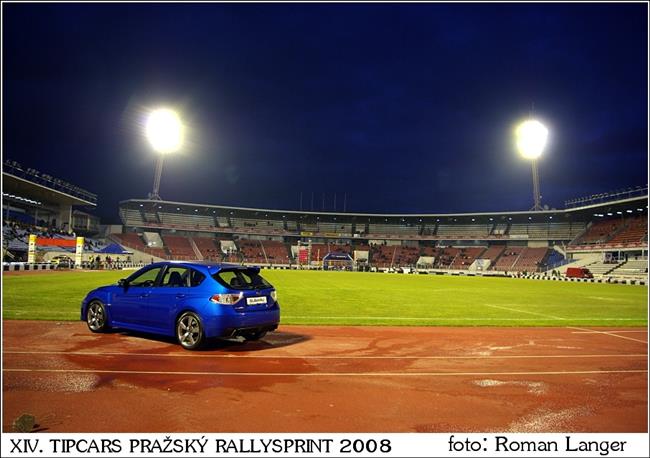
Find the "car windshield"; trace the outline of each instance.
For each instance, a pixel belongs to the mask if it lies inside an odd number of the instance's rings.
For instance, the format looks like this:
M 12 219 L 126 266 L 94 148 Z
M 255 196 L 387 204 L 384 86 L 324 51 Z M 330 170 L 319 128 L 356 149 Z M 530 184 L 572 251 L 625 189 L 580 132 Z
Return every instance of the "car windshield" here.
M 254 269 L 224 269 L 213 275 L 213 278 L 226 287 L 236 289 L 253 289 L 268 288 L 272 286 Z

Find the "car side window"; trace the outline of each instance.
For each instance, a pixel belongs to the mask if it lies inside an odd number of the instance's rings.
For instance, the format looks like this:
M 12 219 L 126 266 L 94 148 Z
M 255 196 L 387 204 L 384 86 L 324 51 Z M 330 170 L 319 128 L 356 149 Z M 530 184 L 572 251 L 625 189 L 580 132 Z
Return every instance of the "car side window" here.
M 182 267 L 169 267 L 166 271 L 163 278 L 161 282 L 161 287 L 187 287 L 189 278 L 189 269 Z
M 160 273 L 161 267 L 157 267 L 148 270 L 130 279 L 128 283 L 130 287 L 150 287 L 154 285 L 159 273 Z
M 201 284 L 205 278 L 204 274 L 198 271 L 191 269 L 189 269 L 190 273 L 190 285 L 191 287 L 195 287 Z

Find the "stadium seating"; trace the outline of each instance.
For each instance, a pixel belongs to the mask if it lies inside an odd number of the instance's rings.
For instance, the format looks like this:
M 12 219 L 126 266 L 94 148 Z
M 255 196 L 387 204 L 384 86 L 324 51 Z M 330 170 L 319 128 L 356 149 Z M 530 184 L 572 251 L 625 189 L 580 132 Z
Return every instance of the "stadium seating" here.
M 543 247 L 535 248 L 527 247 L 523 249 L 515 262 L 509 270 L 524 272 L 536 272 L 542 270 L 543 261 L 549 252 L 549 248 Z
M 450 265 L 450 269 L 467 270 L 474 261 L 485 251 L 486 251 L 486 247 L 463 247 L 459 249 L 458 253 L 455 257 Z
M 200 253 L 204 260 L 215 261 L 221 261 L 222 257 L 222 252 L 220 248 L 215 244 L 215 240 L 211 238 L 205 237 L 193 237 L 193 240 L 197 247 Z
M 492 245 L 479 256 L 480 259 L 489 259 L 492 265 L 494 265 L 496 261 L 503 252 L 505 248 L 503 245 Z
M 255 231 L 255 230 L 259 230 L 259 232 L 284 232 L 284 221 L 262 219 L 238 218 L 230 217 L 230 219 L 233 228 L 238 228 L 236 229 L 244 228 Z
M 516 246 L 514 247 L 506 247 L 500 257 L 496 260 L 495 264 L 491 265 L 490 270 L 503 271 L 512 271 L 515 263 L 520 255 L 525 248 Z
M 427 256 L 429 257 L 436 256 L 437 251 L 435 247 L 431 246 L 421 246 L 420 249 L 420 254 L 423 256 Z
M 453 262 L 456 257 L 460 251 L 460 249 L 455 247 L 444 247 L 442 248 L 438 248 L 435 255 L 436 257 L 434 264 L 434 268 L 446 269 L 450 269 Z
M 238 246 L 242 256 L 244 262 L 255 263 L 266 263 L 268 262 L 266 257 L 260 240 L 248 240 L 240 239 L 238 242 Z
M 393 264 L 398 265 L 395 261 L 398 248 L 402 248 L 397 245 L 372 245 L 370 251 L 370 264 L 375 267 L 383 268 L 387 268 L 393 266 Z
M 623 261 L 615 262 L 617 261 L 610 262 L 602 261 L 598 261 L 587 265 L 587 267 L 591 273 L 595 276 L 603 276 L 608 274 L 623 264 Z
M 623 228 L 612 237 L 607 243 L 611 245 L 639 243 L 647 236 L 647 219 L 643 217 L 636 217 L 625 220 Z
M 197 258 L 196 254 L 193 249 L 188 238 L 182 236 L 162 235 L 162 239 L 172 259 L 181 260 L 193 260 Z
M 120 217 L 126 226 L 133 227 L 143 227 L 144 223 L 143 215 L 140 210 L 133 209 L 120 207 L 119 211 L 120 213 Z
M 159 212 L 158 215 L 162 224 L 168 227 L 177 228 L 181 228 L 191 230 L 197 229 L 200 230 L 212 230 L 216 226 L 214 217 L 209 215 L 191 214 L 183 212 L 184 213 L 179 213 Z
M 269 263 L 274 264 L 289 264 L 290 260 L 289 253 L 287 247 L 283 242 L 277 241 L 262 241 L 261 244 L 265 253 Z
M 339 244 L 329 243 L 328 246 L 329 252 L 345 253 L 350 254 L 352 253 L 352 246 L 349 244 Z
M 629 260 L 623 263 L 609 273 L 619 277 L 630 278 L 648 277 L 648 261 L 641 259 L 639 260 Z
M 352 231 L 352 224 L 344 224 L 332 222 L 329 223 L 325 222 L 319 222 L 317 225 L 317 230 L 319 233 L 323 233 L 342 234 L 351 235 Z
M 125 246 L 160 258 L 167 259 L 169 254 L 163 248 L 159 247 L 147 247 L 144 242 L 142 238 L 136 233 L 126 233 L 122 234 L 113 234 L 119 243 Z
M 376 235 L 391 236 L 395 235 L 412 236 L 416 236 L 420 234 L 420 226 L 395 225 L 385 224 L 368 224 L 368 235 Z
M 315 243 L 311 245 L 311 260 L 314 261 L 322 261 L 322 258 L 329 253 L 329 249 L 327 244 L 317 244 Z
M 605 243 L 611 236 L 615 232 L 622 227 L 621 220 L 615 219 L 617 220 L 603 220 L 594 222 L 587 230 L 586 232 L 573 242 L 572 245 L 577 245 L 600 244 Z
M 477 239 L 486 238 L 489 236 L 492 229 L 492 225 L 481 224 L 475 225 L 442 225 L 438 225 L 436 234 L 441 238 L 457 239 L 461 240 L 466 239 Z

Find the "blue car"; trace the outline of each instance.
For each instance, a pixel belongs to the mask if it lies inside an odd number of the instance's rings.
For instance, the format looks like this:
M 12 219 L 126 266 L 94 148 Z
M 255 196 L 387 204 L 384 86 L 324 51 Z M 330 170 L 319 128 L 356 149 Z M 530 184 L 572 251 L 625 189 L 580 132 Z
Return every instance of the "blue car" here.
M 276 329 L 280 319 L 280 312 L 276 290 L 260 275 L 259 268 L 227 264 L 170 261 L 151 264 L 137 271 L 127 278 L 119 280 L 117 285 L 104 286 L 91 291 L 81 303 L 81 320 L 86 322 L 91 332 L 104 332 L 111 328 L 119 328 L 143 332 L 175 336 L 183 348 L 191 350 L 197 349 L 209 338 L 217 337 L 224 338 L 241 336 L 248 340 L 258 340 L 268 332 Z

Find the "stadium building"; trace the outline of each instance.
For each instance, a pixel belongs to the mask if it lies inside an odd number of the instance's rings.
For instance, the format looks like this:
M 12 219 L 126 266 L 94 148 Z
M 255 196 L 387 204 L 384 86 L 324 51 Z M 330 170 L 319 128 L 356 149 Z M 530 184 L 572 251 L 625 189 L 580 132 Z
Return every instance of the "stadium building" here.
M 351 262 L 344 267 L 362 270 L 415 270 L 431 272 L 476 273 L 504 273 L 565 272 L 568 267 L 585 266 L 596 275 L 647 276 L 647 186 L 566 201 L 564 210 L 557 210 L 444 214 L 381 214 L 314 212 L 232 207 L 165 201 L 133 199 L 121 202 L 119 210 L 123 226 L 115 228 L 109 237 L 144 258 L 159 259 L 208 259 L 280 267 L 321 268 L 327 255 L 333 253 L 348 254 Z
M 319 212 L 232 207 L 147 199 L 129 199 L 119 204 L 120 225 L 100 226 L 98 218 L 89 213 L 97 204 L 97 196 L 79 187 L 11 161 L 5 161 L 3 169 L 3 245 L 5 261 L 25 260 L 29 233 L 44 234 L 64 239 L 85 235 L 83 265 L 90 266 L 115 261 L 121 266 L 136 266 L 163 259 L 227 261 L 278 268 L 334 269 L 491 275 L 530 274 L 564 275 L 569 267 L 585 268 L 594 276 L 646 279 L 648 242 L 647 227 L 648 186 L 594 195 L 565 202 L 565 209 L 444 214 L 386 214 Z M 71 248 L 43 247 L 39 261 L 45 261 L 71 253 Z
M 3 260 L 10 261 L 27 260 L 28 236 L 32 234 L 47 236 L 60 239 L 72 239 L 76 236 L 90 236 L 99 233 L 99 219 L 90 212 L 97 207 L 97 196 L 90 192 L 66 181 L 32 168 L 28 168 L 15 161 L 3 160 L 3 194 L 2 203 L 3 221 Z M 41 260 L 48 260 L 63 253 L 60 248 L 45 249 Z

